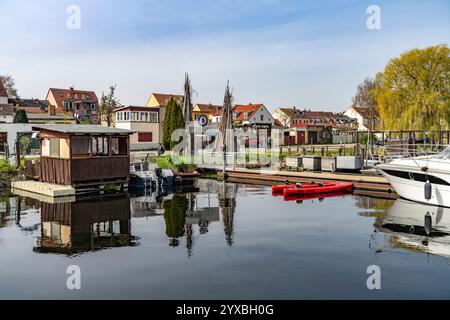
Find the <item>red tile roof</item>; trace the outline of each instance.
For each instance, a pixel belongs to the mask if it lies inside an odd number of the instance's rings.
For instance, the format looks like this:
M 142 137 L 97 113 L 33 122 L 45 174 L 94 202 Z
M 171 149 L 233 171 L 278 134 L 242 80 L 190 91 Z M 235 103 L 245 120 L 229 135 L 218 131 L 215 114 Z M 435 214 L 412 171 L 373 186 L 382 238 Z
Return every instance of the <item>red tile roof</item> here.
M 4 86 L 2 81 L 0 79 L 0 97 L 8 97 L 8 94 L 5 87 Z
M 47 96 L 52 93 L 57 105 L 55 107 L 62 109 L 64 108 L 64 101 L 71 101 L 73 102 L 78 101 L 93 102 L 98 103 L 98 99 L 95 92 L 91 91 L 81 90 L 77 90 L 73 88 L 65 89 L 54 88 L 50 88 Z
M 337 126 L 333 123 L 298 123 L 291 126 L 294 127 L 317 127 L 321 126 L 326 127 L 333 127 Z
M 203 113 L 213 115 L 213 116 L 220 115 L 223 113 L 223 106 L 208 104 L 202 104 L 198 103 L 194 106 L 198 107 L 199 111 Z
M 236 114 L 235 121 L 245 121 L 251 118 L 256 111 L 260 109 L 263 105 L 264 104 L 251 104 L 251 103 L 247 105 L 235 105 L 233 108 L 233 113 L 235 113 Z
M 152 94 L 160 105 L 167 105 L 168 101 L 172 98 L 173 98 L 180 103 L 183 101 L 184 97 L 183 95 L 166 94 L 154 93 Z

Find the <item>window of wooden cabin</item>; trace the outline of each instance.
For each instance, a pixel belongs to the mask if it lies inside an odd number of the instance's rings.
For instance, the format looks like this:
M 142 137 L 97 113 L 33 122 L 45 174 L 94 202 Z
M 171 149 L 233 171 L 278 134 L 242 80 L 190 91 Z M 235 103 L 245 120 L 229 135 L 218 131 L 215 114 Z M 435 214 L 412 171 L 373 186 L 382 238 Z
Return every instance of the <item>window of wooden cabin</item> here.
M 45 150 L 49 153 L 43 156 L 47 156 L 55 158 L 59 158 L 60 156 L 60 139 L 58 138 L 53 138 L 49 139 L 44 139 L 47 140 L 48 148 Z
M 91 149 L 91 138 L 86 136 L 78 136 L 80 137 L 74 136 L 76 137 L 72 137 L 72 155 L 75 157 L 88 157 L 90 153 Z
M 109 138 L 107 137 L 92 137 L 92 155 L 95 156 L 108 156 L 109 154 Z
M 128 151 L 127 138 L 123 137 L 115 137 L 111 138 L 111 152 L 113 156 L 118 156 L 127 155 L 128 153 Z

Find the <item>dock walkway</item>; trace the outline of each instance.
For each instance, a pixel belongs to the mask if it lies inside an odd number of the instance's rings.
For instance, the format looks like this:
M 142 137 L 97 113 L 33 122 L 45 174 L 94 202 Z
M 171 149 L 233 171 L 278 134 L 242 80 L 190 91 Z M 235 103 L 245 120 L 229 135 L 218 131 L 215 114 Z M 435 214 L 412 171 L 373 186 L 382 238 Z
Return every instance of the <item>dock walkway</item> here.
M 282 182 L 283 184 L 287 180 L 291 182 L 308 182 L 312 181 L 317 182 L 344 181 L 348 181 L 353 183 L 356 190 L 367 195 L 379 196 L 391 198 L 396 198 L 397 196 L 389 181 L 383 177 L 360 174 L 320 172 L 298 172 L 262 169 L 227 168 L 227 179 L 232 182 L 241 182 L 271 185 Z M 224 178 L 222 172 L 218 172 L 218 179 Z
M 41 195 L 48 197 L 54 198 L 61 197 L 70 197 L 75 196 L 75 190 L 73 187 L 48 183 L 41 182 L 28 180 L 29 181 L 15 181 L 11 183 L 11 187 L 13 194 L 15 190 L 24 191 Z

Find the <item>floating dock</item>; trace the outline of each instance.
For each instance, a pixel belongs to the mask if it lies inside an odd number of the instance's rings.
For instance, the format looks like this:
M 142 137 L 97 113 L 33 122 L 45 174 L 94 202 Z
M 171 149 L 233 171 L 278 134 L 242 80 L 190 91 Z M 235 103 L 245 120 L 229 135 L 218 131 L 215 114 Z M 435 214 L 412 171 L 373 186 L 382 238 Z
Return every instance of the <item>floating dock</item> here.
M 378 197 L 396 199 L 398 196 L 388 180 L 381 176 L 345 173 L 311 172 L 297 172 L 272 170 L 258 169 L 247 169 L 241 168 L 237 169 L 226 169 L 227 181 L 234 182 L 240 182 L 252 184 L 271 185 L 279 183 L 284 183 L 287 179 L 291 182 L 322 182 L 345 181 L 352 182 L 356 191 L 361 194 Z M 223 179 L 223 173 L 218 171 L 218 179 Z
M 70 198 L 75 197 L 76 193 L 75 187 L 53 184 L 35 181 L 15 181 L 11 183 L 11 188 L 12 192 L 20 195 L 20 193 L 25 192 L 28 194 L 34 194 L 48 198 Z

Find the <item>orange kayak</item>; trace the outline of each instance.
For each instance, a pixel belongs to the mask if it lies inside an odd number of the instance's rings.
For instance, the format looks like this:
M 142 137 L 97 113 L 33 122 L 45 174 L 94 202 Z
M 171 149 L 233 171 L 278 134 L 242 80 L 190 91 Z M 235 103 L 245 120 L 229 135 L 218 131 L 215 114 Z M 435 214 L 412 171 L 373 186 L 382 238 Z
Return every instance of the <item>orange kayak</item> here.
M 303 195 L 313 194 L 328 193 L 342 191 L 350 191 L 353 187 L 353 183 L 349 182 L 338 182 L 336 183 L 331 183 L 320 185 L 316 185 L 313 187 L 309 187 L 305 188 L 303 187 L 285 188 L 283 191 L 284 196 Z

